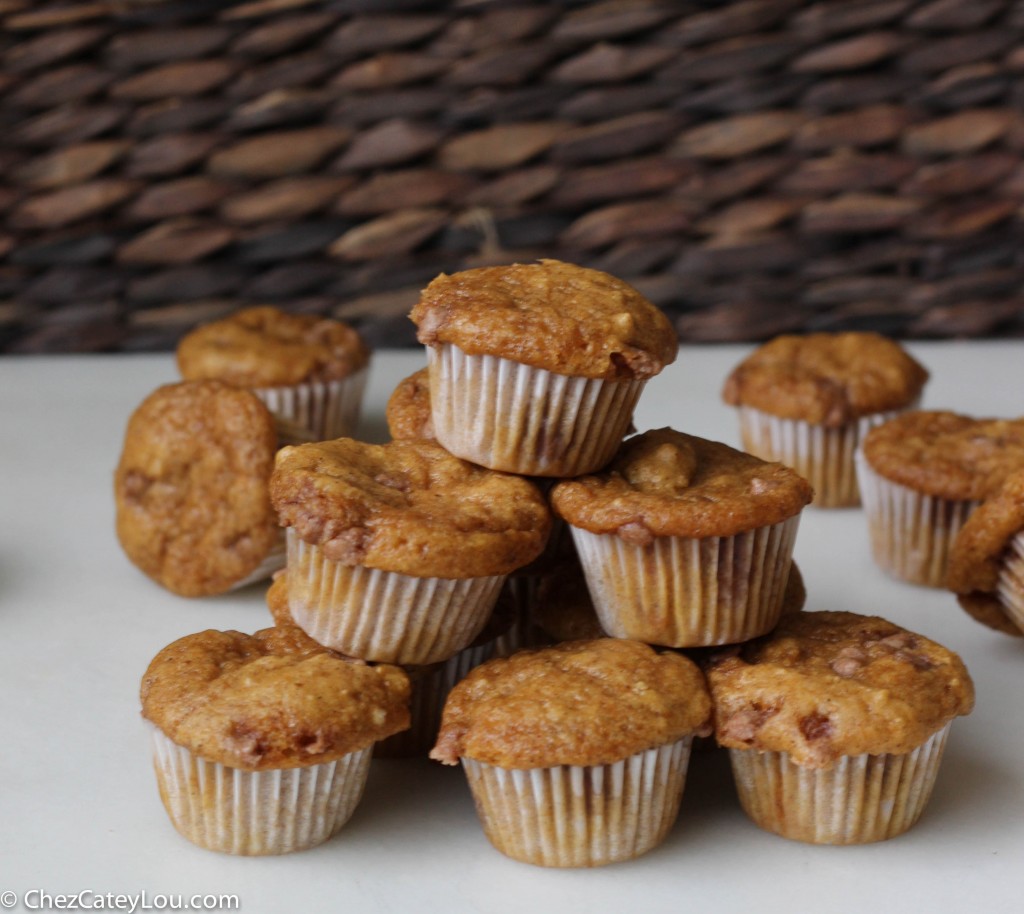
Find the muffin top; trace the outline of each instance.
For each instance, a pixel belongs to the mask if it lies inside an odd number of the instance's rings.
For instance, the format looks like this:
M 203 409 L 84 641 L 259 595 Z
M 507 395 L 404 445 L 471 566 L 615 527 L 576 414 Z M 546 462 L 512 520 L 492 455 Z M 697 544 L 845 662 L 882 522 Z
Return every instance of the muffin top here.
M 117 535 L 126 554 L 144 573 L 178 595 L 197 596 L 223 592 L 256 570 L 281 535 L 267 490 L 277 444 L 274 419 L 254 393 L 209 380 L 164 385 L 149 395 L 130 417 L 114 481 Z
M 616 534 L 628 542 L 644 545 L 657 535 L 690 537 L 729 536 L 783 521 L 799 513 L 811 500 L 814 492 L 804 478 L 780 463 L 769 463 L 725 445 L 665 428 L 643 433 L 625 441 L 609 466 L 602 473 L 559 482 L 550 493 L 554 512 L 573 525 L 598 534 Z
M 423 368 L 402 380 L 392 393 L 386 406 L 385 414 L 389 433 L 393 439 L 434 439 L 428 368 Z
M 978 419 L 946 411 L 912 411 L 895 417 L 871 430 L 865 437 L 862 447 L 865 459 L 872 469 L 884 478 L 928 495 L 951 500 L 982 500 L 996 492 L 1010 473 L 1024 467 L 1024 419 Z
M 733 406 L 749 406 L 778 417 L 804 421 L 810 424 L 835 427 L 872 413 L 905 408 L 917 400 L 928 378 L 928 372 L 897 343 L 876 333 L 864 332 L 844 332 L 780 336 L 758 348 L 735 368 L 725 382 L 723 400 Z
M 706 671 L 714 702 L 716 739 L 723 747 L 788 753 L 797 764 L 820 768 L 831 767 L 840 756 L 900 754 L 919 746 L 955 716 L 969 713 L 973 706 L 973 684 L 960 658 L 942 646 L 880 618 L 845 612 L 811 612 L 786 614 L 772 633 L 744 644 L 710 662 Z
M 177 348 L 177 364 L 184 379 L 216 379 L 241 387 L 287 386 L 313 381 L 330 381 L 345 378 L 366 365 L 369 360 L 369 350 L 355 330 L 342 322 L 316 315 L 287 313 L 271 306 L 257 306 L 240 310 L 226 318 L 198 327 L 183 337 Z
M 971 513 L 959 531 L 950 551 L 946 585 L 962 597 L 961 604 L 970 615 L 987 625 L 1009 634 L 1024 635 L 1006 614 L 996 593 L 1006 553 L 1014 537 L 1024 529 L 1024 467 L 1008 476 L 1002 486 Z
M 469 355 L 491 355 L 560 374 L 599 379 L 645 379 L 657 374 L 677 357 L 678 339 L 668 318 L 632 286 L 606 273 L 553 260 L 543 260 L 538 263 L 479 268 L 437 277 L 426 288 L 409 316 L 418 325 L 418 339 L 426 345 L 452 344 Z
M 564 765 L 599 765 L 613 763 L 639 752 L 673 742 L 689 734 L 706 733 L 712 709 L 703 676 L 693 662 L 676 653 L 659 654 L 641 642 L 607 638 L 596 640 L 567 642 L 537 651 L 524 651 L 477 666 L 451 692 L 446 703 L 439 737 L 430 757 L 452 765 L 463 757 L 512 770 Z
M 312 641 L 294 626 L 260 630 L 253 635 L 210 630 L 183 637 L 161 650 L 148 667 L 141 684 L 142 714 L 174 742 L 204 759 L 249 771 L 307 766 L 334 760 L 409 727 L 407 676 L 397 667 L 350 661 Z
M 462 578 L 502 575 L 535 559 L 544 548 L 551 525 L 550 513 L 540 491 L 525 479 L 481 468 L 455 457 L 433 442 L 422 440 L 395 441 L 379 446 L 345 438 L 281 449 L 270 485 L 272 501 L 284 525 L 291 526 L 304 541 L 321 546 L 327 558 L 347 565 L 358 565 L 419 577 Z

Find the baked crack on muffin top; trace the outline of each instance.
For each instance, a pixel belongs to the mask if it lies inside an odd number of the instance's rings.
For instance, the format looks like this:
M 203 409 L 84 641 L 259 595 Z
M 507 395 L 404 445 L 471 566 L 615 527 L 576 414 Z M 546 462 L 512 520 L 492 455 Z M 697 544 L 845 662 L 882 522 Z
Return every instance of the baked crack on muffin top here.
M 203 631 L 177 640 L 159 652 L 148 667 L 141 684 L 142 714 L 174 742 L 206 760 L 249 771 L 299 767 L 332 761 L 409 727 L 409 678 L 399 667 L 351 661 L 317 644 L 294 625 L 264 629 L 250 636 L 236 631 Z
M 333 381 L 347 377 L 369 364 L 370 352 L 356 330 L 342 322 L 315 315 L 290 313 L 271 306 L 257 306 L 243 309 L 223 319 L 200 326 L 184 336 L 177 347 L 177 363 L 182 376 L 187 379 L 216 379 L 241 387 L 264 387 L 289 386 L 312 381 Z
M 841 756 L 901 754 L 916 748 L 958 715 L 969 714 L 975 697 L 971 678 L 959 657 L 944 647 L 881 618 L 847 612 L 818 612 L 784 614 L 774 632 L 720 654 L 707 665 L 706 671 L 715 707 L 715 732 L 718 742 L 727 748 L 785 752 L 799 765 L 820 768 L 831 767 Z
M 345 438 L 281 449 L 270 484 L 271 498 L 283 524 L 292 527 L 302 540 L 322 547 L 327 559 L 419 577 L 466 578 L 505 574 L 532 561 L 542 552 L 550 531 L 551 517 L 546 502 L 537 487 L 523 478 L 488 470 L 455 457 L 434 442 L 421 440 L 395 441 L 380 446 Z
M 871 468 L 886 479 L 932 496 L 952 500 L 983 500 L 996 492 L 1010 473 L 1024 467 L 1024 419 L 975 418 L 948 411 L 913 411 L 899 415 L 872 429 L 864 438 L 863 454 Z
M 554 511 L 574 526 L 599 534 L 614 534 L 642 546 L 656 536 L 709 537 L 727 536 L 778 523 L 798 514 L 813 498 L 811 486 L 791 468 L 765 461 L 720 443 L 665 428 L 646 432 L 625 441 L 607 469 L 600 473 L 559 482 L 550 493 Z
M 726 403 L 735 406 L 749 406 L 777 417 L 804 421 L 810 424 L 837 427 L 868 414 L 905 408 L 917 400 L 929 376 L 928 372 L 895 341 L 870 331 L 779 336 L 755 350 L 734 369 L 725 382 L 722 395 Z
M 657 374 L 677 357 L 678 341 L 674 328 L 664 313 L 628 284 L 606 273 L 554 260 L 542 260 L 538 263 L 478 268 L 447 275 L 442 273 L 427 286 L 409 316 L 418 325 L 418 341 L 428 346 L 450 343 L 469 355 L 491 355 L 559 374 L 596 379 L 647 379 Z

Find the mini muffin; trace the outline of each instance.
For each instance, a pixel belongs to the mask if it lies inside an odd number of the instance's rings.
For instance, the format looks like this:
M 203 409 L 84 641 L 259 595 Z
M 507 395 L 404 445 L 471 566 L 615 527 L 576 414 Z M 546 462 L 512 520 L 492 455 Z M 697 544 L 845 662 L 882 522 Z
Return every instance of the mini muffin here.
M 869 428 L 918 403 L 929 373 L 895 341 L 871 332 L 846 332 L 780 336 L 758 348 L 735 368 L 724 384 L 723 400 L 739 409 L 743 449 L 765 460 L 782 462 L 806 477 L 814 489 L 816 507 L 842 507 L 860 504 L 854 462 L 856 449 Z
M 518 860 L 543 866 L 586 867 L 633 859 L 662 842 L 678 813 L 693 735 L 707 732 L 711 706 L 702 675 L 694 663 L 675 653 L 659 654 L 639 642 L 603 639 L 565 643 L 537 651 L 525 651 L 480 665 L 452 690 L 445 708 L 440 735 L 430 757 L 450 765 L 462 761 L 487 838 L 499 851 Z
M 428 368 L 423 368 L 400 381 L 392 393 L 385 408 L 385 416 L 389 432 L 392 438 L 397 440 L 416 439 L 434 439 Z
M 189 597 L 218 594 L 269 576 L 284 564 L 284 543 L 267 490 L 278 445 L 274 418 L 256 395 L 212 380 L 164 385 L 149 395 L 130 417 L 114 482 L 117 536 L 128 558 L 150 578 L 176 594 Z
M 999 631 L 1016 636 L 1024 635 L 1024 467 L 1008 476 L 1002 486 L 967 518 L 956 537 L 950 550 L 947 586 L 957 594 L 960 604 L 975 619 Z
M 354 329 L 339 321 L 315 315 L 287 313 L 269 305 L 242 309 L 226 318 L 196 328 L 179 342 L 176 361 L 185 380 L 214 379 L 256 392 L 276 416 L 307 430 L 312 440 L 323 440 L 352 434 L 358 422 L 370 359 L 369 350 Z
M 676 358 L 679 343 L 667 316 L 629 285 L 602 272 L 547 259 L 540 263 L 481 268 L 437 277 L 425 290 L 410 316 L 418 327 L 418 339 L 427 346 L 434 434 L 439 442 L 456 455 L 493 469 L 534 476 L 571 476 L 599 469 L 609 460 L 625 434 L 644 383 Z
M 550 530 L 550 513 L 540 492 L 528 481 L 482 468 L 454 457 L 433 441 L 413 440 L 374 445 L 345 439 L 286 448 L 279 453 L 271 482 L 271 499 L 287 531 L 288 605 L 295 622 L 318 641 L 344 654 L 368 660 L 420 665 L 446 660 L 472 643 L 488 619 L 507 573 L 532 561 L 543 549 Z
M 942 646 L 881 619 L 841 611 L 786 614 L 772 634 L 734 649 L 706 667 L 715 710 L 715 734 L 719 743 L 728 748 L 741 805 L 752 820 L 762 828 L 791 839 L 820 844 L 857 844 L 883 840 L 903 833 L 917 821 L 931 793 L 952 719 L 972 711 L 973 684 L 960 658 Z
M 1024 419 L 978 419 L 945 411 L 907 412 L 869 431 L 856 461 L 874 559 L 887 573 L 901 580 L 932 587 L 945 587 L 950 548 L 965 520 L 981 501 L 996 492 L 1010 473 L 1024 467 Z
M 694 647 L 741 642 L 770 630 L 781 613 L 800 513 L 813 497 L 810 485 L 791 468 L 765 461 L 727 446 L 666 428 L 643 433 L 625 441 L 606 472 L 557 483 L 551 494 L 552 507 L 570 526 L 601 626 L 611 635 L 673 647 Z
M 294 627 L 264 629 L 252 635 L 211 630 L 184 637 L 161 650 L 149 665 L 141 684 L 142 716 L 152 724 L 154 765 L 161 797 L 174 826 L 185 838 L 207 849 L 242 855 L 282 854 L 315 846 L 334 835 L 353 813 L 365 785 L 373 742 L 408 727 L 408 679 L 399 668 L 351 662 L 318 645 Z

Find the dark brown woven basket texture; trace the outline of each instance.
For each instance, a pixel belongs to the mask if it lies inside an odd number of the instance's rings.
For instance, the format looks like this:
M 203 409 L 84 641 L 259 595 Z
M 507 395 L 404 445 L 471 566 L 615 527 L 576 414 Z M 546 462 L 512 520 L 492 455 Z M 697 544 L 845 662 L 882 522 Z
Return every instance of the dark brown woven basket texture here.
M 746 0 L 742 2 L 450 3 L 291 0 L 46 3 L 0 0 L 0 162 L 0 351 L 167 350 L 190 327 L 250 302 L 334 315 L 358 325 L 375 346 L 412 344 L 414 331 L 406 316 L 422 287 L 439 272 L 549 256 L 599 268 L 629 280 L 672 315 L 683 341 L 759 340 L 786 331 L 874 329 L 899 337 L 1020 336 L 1024 330 L 1024 3 L 999 0 Z

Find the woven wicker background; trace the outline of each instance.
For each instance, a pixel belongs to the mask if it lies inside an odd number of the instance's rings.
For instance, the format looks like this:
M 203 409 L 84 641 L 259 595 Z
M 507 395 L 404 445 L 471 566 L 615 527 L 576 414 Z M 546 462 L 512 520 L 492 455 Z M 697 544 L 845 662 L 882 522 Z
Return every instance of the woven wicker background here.
M 421 287 L 439 271 L 547 255 L 606 269 L 632 281 L 673 315 L 684 340 L 754 340 L 792 329 L 872 328 L 903 337 L 1024 334 L 1024 3 L 998 0 L 745 0 L 741 2 L 447 3 L 294 0 L 46 3 L 0 0 L 0 163 L 0 352 L 168 349 L 189 327 L 247 302 L 272 302 L 352 320 L 376 346 L 413 342 L 406 314 Z

